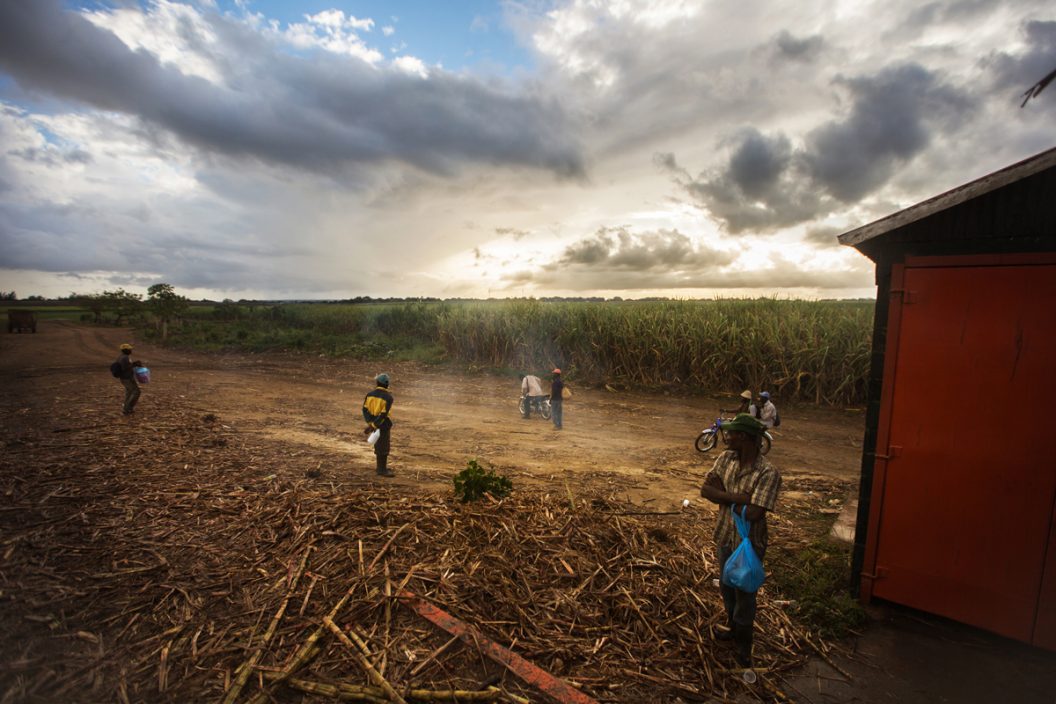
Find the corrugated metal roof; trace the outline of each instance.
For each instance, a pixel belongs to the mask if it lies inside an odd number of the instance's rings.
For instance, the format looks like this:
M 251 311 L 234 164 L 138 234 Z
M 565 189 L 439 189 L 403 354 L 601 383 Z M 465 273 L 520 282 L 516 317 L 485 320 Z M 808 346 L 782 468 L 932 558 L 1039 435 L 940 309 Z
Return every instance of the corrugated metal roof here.
M 903 226 L 960 204 L 984 194 L 1056 166 L 1056 147 L 975 180 L 876 221 L 839 235 L 838 239 L 841 244 L 856 247 L 860 244 Z

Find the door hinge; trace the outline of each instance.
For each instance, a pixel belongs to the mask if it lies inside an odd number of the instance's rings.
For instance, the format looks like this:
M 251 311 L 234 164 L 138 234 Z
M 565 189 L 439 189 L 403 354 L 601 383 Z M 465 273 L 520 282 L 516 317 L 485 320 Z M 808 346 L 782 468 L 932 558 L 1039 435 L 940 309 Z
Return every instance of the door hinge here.
M 887 454 L 873 453 L 874 458 L 887 460 L 895 458 L 901 455 L 902 447 L 892 445 L 888 447 Z
M 887 577 L 888 573 L 888 568 L 881 566 L 875 566 L 875 572 L 871 574 L 862 571 L 861 576 L 876 581 L 874 580 L 881 579 Z

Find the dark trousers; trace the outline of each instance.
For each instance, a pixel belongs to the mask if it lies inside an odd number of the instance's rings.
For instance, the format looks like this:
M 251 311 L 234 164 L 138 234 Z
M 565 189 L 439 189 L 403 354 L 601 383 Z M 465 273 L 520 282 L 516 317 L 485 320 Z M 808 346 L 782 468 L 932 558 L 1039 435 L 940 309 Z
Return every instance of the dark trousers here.
M 750 631 L 753 627 L 757 609 L 757 594 L 742 591 L 724 584 L 720 581 L 720 588 L 727 617 L 727 624 L 731 626 L 738 625 L 746 628 Z M 719 547 L 718 556 L 720 573 L 726 562 L 733 553 L 733 547 Z
M 139 386 L 134 378 L 122 378 L 121 381 L 125 389 L 125 396 L 123 406 L 123 411 L 126 415 L 132 413 L 141 393 Z
M 533 409 L 541 414 L 542 410 L 542 402 L 543 396 L 527 396 L 525 399 L 525 410 L 524 417 L 529 418 Z
M 563 415 L 562 410 L 563 402 L 559 399 L 556 400 L 552 398 L 551 401 L 551 417 L 555 428 L 560 429 L 562 428 Z
M 383 472 L 387 467 L 387 458 L 390 452 L 391 440 L 391 426 L 389 427 L 382 427 L 378 441 L 374 444 L 374 452 L 376 456 L 377 472 Z

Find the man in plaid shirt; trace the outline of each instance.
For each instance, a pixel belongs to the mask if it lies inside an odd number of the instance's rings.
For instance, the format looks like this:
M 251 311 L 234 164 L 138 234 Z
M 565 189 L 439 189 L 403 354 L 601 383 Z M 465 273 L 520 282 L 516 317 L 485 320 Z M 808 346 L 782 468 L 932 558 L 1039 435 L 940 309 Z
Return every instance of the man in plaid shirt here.
M 781 484 L 780 472 L 760 453 L 761 438 L 767 427 L 749 414 L 738 414 L 734 420 L 723 425 L 727 449 L 716 460 L 701 489 L 701 496 L 720 506 L 714 535 L 720 571 L 741 541 L 730 511 L 735 510 L 750 522 L 749 539 L 761 561 L 764 556 L 768 541 L 766 512 L 774 509 Z M 737 647 L 737 661 L 743 667 L 751 667 L 752 638 L 756 611 L 756 594 L 742 591 L 721 583 L 721 589 L 729 630 L 717 633 L 718 640 L 733 640 Z

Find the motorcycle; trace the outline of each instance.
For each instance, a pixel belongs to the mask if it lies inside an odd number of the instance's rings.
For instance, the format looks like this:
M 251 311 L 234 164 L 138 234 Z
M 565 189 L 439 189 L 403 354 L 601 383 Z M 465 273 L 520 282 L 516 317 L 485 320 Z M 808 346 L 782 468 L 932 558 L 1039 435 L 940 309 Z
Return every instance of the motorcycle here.
M 548 395 L 541 398 L 537 409 L 544 420 L 549 420 L 551 417 L 551 409 L 550 396 Z M 526 415 L 526 404 L 530 402 L 526 395 L 522 395 L 520 398 L 518 407 L 522 417 Z
M 725 433 L 722 426 L 724 422 L 728 422 L 732 419 L 724 419 L 720 417 L 715 420 L 712 426 L 702 431 L 695 440 L 695 449 L 700 452 L 707 452 L 714 448 L 718 443 L 720 434 L 724 443 L 725 441 Z M 772 443 L 772 436 L 767 430 L 763 435 L 760 452 L 764 455 L 770 451 Z

